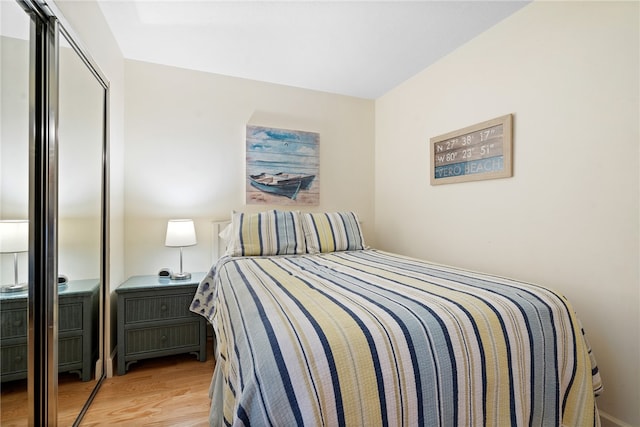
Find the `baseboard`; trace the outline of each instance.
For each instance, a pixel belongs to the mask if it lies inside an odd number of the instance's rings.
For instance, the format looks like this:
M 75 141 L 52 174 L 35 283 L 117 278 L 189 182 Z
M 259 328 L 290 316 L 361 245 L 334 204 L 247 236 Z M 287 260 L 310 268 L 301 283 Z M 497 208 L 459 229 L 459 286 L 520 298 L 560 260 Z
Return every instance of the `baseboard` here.
M 599 410 L 599 413 L 602 427 L 633 427 L 633 426 L 603 411 Z
M 117 352 L 117 346 L 116 346 L 106 361 L 106 374 L 107 378 L 110 378 L 114 376 L 114 371 L 115 371 L 114 367 L 117 359 L 116 360 Z
M 103 373 L 103 366 L 102 359 L 98 359 L 95 364 L 95 379 L 98 379 L 102 377 Z

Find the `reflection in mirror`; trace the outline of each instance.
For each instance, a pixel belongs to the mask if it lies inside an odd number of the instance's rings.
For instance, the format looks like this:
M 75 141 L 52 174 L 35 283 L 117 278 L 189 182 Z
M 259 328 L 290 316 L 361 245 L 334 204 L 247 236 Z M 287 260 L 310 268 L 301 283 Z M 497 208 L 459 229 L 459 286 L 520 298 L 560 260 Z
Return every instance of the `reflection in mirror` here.
M 61 34 L 59 56 L 58 196 L 58 275 L 65 280 L 59 280 L 58 303 L 58 419 L 60 425 L 68 425 L 72 423 L 89 397 L 96 383 L 96 362 L 99 357 L 99 307 L 100 299 L 102 191 L 103 128 L 104 89 L 86 65 Z
M 0 219 L 2 226 L 0 230 L 0 286 L 28 282 L 28 255 L 24 250 L 24 234 L 20 239 L 20 226 L 7 220 L 28 220 L 29 174 L 29 16 L 14 2 L 0 1 Z M 27 400 L 27 303 L 28 291 L 12 288 L 4 288 L 5 292 L 0 292 L 0 400 L 1 414 L 0 425 L 28 425 Z M 8 240 L 10 232 L 16 239 Z

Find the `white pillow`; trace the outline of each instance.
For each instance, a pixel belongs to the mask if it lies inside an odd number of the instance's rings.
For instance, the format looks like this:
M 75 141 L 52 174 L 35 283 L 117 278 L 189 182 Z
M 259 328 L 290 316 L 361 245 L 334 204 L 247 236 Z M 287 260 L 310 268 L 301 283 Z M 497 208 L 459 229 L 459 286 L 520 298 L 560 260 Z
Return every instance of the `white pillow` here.
M 231 239 L 233 230 L 232 223 L 229 223 L 219 234 L 219 236 L 225 243 L 226 245 Z

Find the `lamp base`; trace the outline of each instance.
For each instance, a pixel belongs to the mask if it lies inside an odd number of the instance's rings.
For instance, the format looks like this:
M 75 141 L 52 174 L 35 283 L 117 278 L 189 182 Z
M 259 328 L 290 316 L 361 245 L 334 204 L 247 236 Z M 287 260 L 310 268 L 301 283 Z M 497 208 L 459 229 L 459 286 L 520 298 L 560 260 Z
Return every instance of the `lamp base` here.
M 175 273 L 172 273 L 170 277 L 173 280 L 187 280 L 191 278 L 191 273 L 185 272 L 179 272 Z
M 27 290 L 28 288 L 28 284 L 26 283 L 22 283 L 20 284 L 16 284 L 4 285 L 0 287 L 0 292 L 5 293 L 17 292 L 21 292 Z

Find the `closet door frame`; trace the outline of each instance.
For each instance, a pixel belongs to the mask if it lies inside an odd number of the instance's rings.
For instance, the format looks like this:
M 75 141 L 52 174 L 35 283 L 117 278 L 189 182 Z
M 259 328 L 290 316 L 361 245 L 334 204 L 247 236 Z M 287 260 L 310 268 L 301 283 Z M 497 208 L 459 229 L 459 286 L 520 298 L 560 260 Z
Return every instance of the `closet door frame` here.
M 29 177 L 29 252 L 28 345 L 29 349 L 28 372 L 29 425 L 49 425 L 57 423 L 57 318 L 55 311 L 57 295 L 52 286 L 57 276 L 57 254 L 56 215 L 57 211 L 56 122 L 57 104 L 57 23 L 50 20 L 41 10 L 30 3 L 22 3 L 31 17 L 30 42 L 30 74 Z

